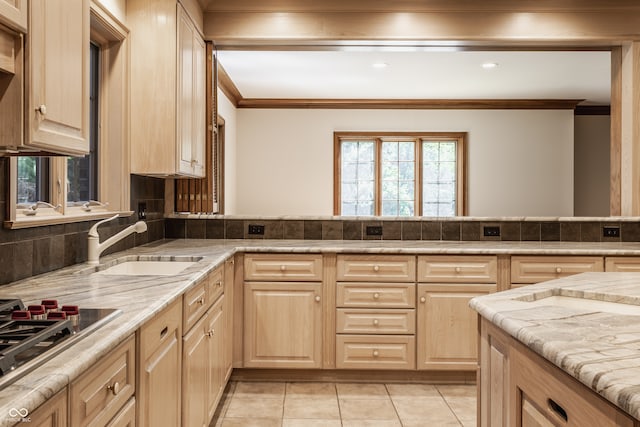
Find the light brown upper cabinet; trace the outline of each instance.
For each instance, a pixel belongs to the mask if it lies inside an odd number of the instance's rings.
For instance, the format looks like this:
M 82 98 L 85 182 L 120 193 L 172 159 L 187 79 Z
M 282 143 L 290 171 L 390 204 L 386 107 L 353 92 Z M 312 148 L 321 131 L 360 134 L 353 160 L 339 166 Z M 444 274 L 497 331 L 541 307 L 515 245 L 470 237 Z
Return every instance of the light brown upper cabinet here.
M 200 32 L 187 11 L 174 0 L 128 0 L 127 5 L 127 19 L 131 32 L 131 173 L 156 176 L 184 176 L 203 177 L 205 173 L 206 115 L 206 84 L 205 44 Z
M 90 9 L 88 0 L 34 0 L 29 2 L 28 21 L 29 32 L 26 42 L 24 102 L 25 106 L 25 134 L 22 144 L 16 144 L 18 149 L 73 155 L 83 155 L 89 153 L 89 73 Z M 19 109 L 19 102 L 14 106 Z
M 6 25 L 8 27 L 23 33 L 27 33 L 27 0 L 0 0 L 0 24 Z

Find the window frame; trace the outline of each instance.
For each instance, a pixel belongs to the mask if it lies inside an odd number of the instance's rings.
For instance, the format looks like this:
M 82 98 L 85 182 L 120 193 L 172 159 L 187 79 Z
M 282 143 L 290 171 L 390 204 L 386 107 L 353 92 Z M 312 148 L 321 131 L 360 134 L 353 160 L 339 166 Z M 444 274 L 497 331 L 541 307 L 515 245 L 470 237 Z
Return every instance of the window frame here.
M 5 228 L 16 229 L 66 223 L 79 222 L 107 218 L 117 213 L 121 216 L 130 216 L 133 212 L 130 207 L 129 125 L 128 40 L 129 30 L 103 6 L 99 3 L 91 2 L 90 13 L 90 41 L 100 47 L 99 74 L 99 87 L 98 137 L 100 142 L 98 149 L 98 193 L 101 202 L 110 202 L 106 207 L 94 207 L 88 212 L 77 206 L 66 206 L 66 182 L 67 156 L 50 156 L 49 187 L 50 200 L 45 201 L 55 206 L 60 205 L 58 210 L 45 207 L 38 208 L 37 214 L 32 216 L 25 215 L 17 207 L 17 157 L 11 157 L 9 164 L 8 218 L 4 223 Z
M 456 142 L 456 216 L 467 216 L 467 186 L 466 181 L 467 171 L 467 132 L 370 132 L 338 131 L 334 134 L 334 188 L 333 215 L 341 216 L 342 197 L 341 192 L 341 168 L 342 164 L 341 153 L 341 142 L 346 141 L 360 141 L 365 140 L 375 142 L 374 153 L 374 168 L 375 172 L 374 185 L 374 217 L 390 217 L 381 214 L 382 208 L 381 154 L 383 142 L 400 142 L 413 141 L 415 145 L 415 182 L 414 191 L 415 195 L 413 216 L 400 216 L 396 218 L 423 217 L 423 205 L 422 201 L 423 189 L 423 175 L 422 142 L 435 141 L 433 142 L 452 141 Z

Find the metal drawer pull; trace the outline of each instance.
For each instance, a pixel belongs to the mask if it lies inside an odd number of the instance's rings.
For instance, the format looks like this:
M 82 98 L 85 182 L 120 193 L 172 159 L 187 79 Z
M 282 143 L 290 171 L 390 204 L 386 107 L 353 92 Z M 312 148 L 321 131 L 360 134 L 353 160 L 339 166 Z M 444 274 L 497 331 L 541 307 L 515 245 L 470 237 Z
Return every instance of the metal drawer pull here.
M 46 115 L 46 109 L 47 111 L 46 105 L 42 104 L 43 105 L 38 106 L 35 110 L 41 114 L 44 115 Z
M 197 304 L 204 305 L 204 297 L 202 297 L 197 300 Z
M 111 392 L 114 396 L 118 394 L 120 392 L 121 388 L 120 384 L 117 381 L 112 384 L 113 385 L 108 385 L 107 388 L 107 390 Z
M 424 296 L 420 298 L 420 302 L 423 303 L 427 302 L 426 301 L 426 296 L 425 298 Z
M 280 268 L 280 270 L 284 272 L 286 270 L 286 266 L 285 265 L 281 265 Z
M 160 335 L 161 339 L 162 338 L 167 334 L 168 330 L 168 326 L 166 326 L 161 330 Z
M 378 324 L 379 326 L 379 322 L 378 319 L 374 319 L 373 321 L 373 325 L 377 326 Z
M 374 265 L 373 269 L 376 273 L 377 272 L 379 271 L 379 267 L 378 265 Z
M 377 349 L 372 351 L 374 352 L 372 353 L 373 357 L 377 357 L 379 356 L 379 352 Z
M 555 270 L 558 274 L 562 272 L 562 268 L 561 267 L 557 267 Z
M 373 299 L 377 299 L 375 300 L 379 299 L 380 296 L 379 293 L 377 293 L 377 292 L 373 294 Z
M 461 267 L 455 267 L 455 271 L 456 273 L 460 273 L 461 271 Z
M 214 335 L 215 331 L 215 329 L 212 329 L 207 332 L 204 334 L 208 337 L 212 337 Z
M 315 296 L 315 300 L 316 302 L 320 302 L 321 301 L 321 297 L 319 296 Z
M 216 284 L 216 286 L 221 287 L 222 286 L 222 282 L 220 281 L 219 280 Z
M 550 409 L 560 417 L 566 422 L 568 421 L 568 415 L 566 411 L 558 404 L 553 400 L 552 399 L 548 399 L 548 404 Z

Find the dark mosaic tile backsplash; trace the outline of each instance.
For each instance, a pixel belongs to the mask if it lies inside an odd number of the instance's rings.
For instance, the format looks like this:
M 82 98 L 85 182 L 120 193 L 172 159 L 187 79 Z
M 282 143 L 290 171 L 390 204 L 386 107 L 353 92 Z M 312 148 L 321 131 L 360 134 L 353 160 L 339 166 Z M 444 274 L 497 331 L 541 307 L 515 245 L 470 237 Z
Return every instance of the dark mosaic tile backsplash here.
M 305 220 L 295 219 L 270 220 L 216 219 L 192 219 L 166 218 L 165 223 L 165 238 L 216 239 L 271 239 L 324 240 L 433 240 L 456 241 L 531 241 L 548 242 L 552 241 L 573 242 L 640 242 L 640 222 L 541 221 L 503 221 L 495 222 L 473 221 L 422 221 L 378 220 L 368 221 L 360 219 Z M 619 237 L 603 237 L 604 226 L 619 228 Z M 264 225 L 264 235 L 250 235 L 248 229 L 250 225 Z M 484 227 L 499 227 L 500 236 L 484 236 Z M 368 235 L 367 230 L 381 228 L 381 234 Z
M 86 261 L 87 253 L 87 232 L 96 221 L 83 222 L 13 230 L 0 227 L 0 285 Z M 160 179 L 131 175 L 131 210 L 137 211 L 138 202 L 145 202 L 147 206 L 147 217 L 148 233 L 132 234 L 103 253 L 112 253 L 164 238 L 165 229 L 163 216 L 164 204 L 164 181 Z M 7 199 L 8 159 L 0 157 L 0 221 L 5 221 L 7 213 Z M 100 227 L 101 240 L 113 235 L 138 220 L 135 214 L 127 218 L 121 218 Z

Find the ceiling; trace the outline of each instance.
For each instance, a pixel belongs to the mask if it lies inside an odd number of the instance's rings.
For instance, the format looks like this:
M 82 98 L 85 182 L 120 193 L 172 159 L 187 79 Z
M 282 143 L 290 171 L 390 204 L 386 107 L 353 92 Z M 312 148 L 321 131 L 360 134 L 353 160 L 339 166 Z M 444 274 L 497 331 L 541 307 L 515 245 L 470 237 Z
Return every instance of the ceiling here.
M 338 50 L 252 50 L 222 50 L 218 52 L 219 61 L 244 98 L 348 99 L 584 99 L 583 105 L 608 105 L 610 101 L 611 71 L 610 51 L 462 51 L 447 48 L 391 47 L 382 48 L 342 47 Z M 486 69 L 481 66 L 488 61 L 498 64 L 496 68 Z M 378 63 L 387 64 L 384 68 L 373 67 Z

